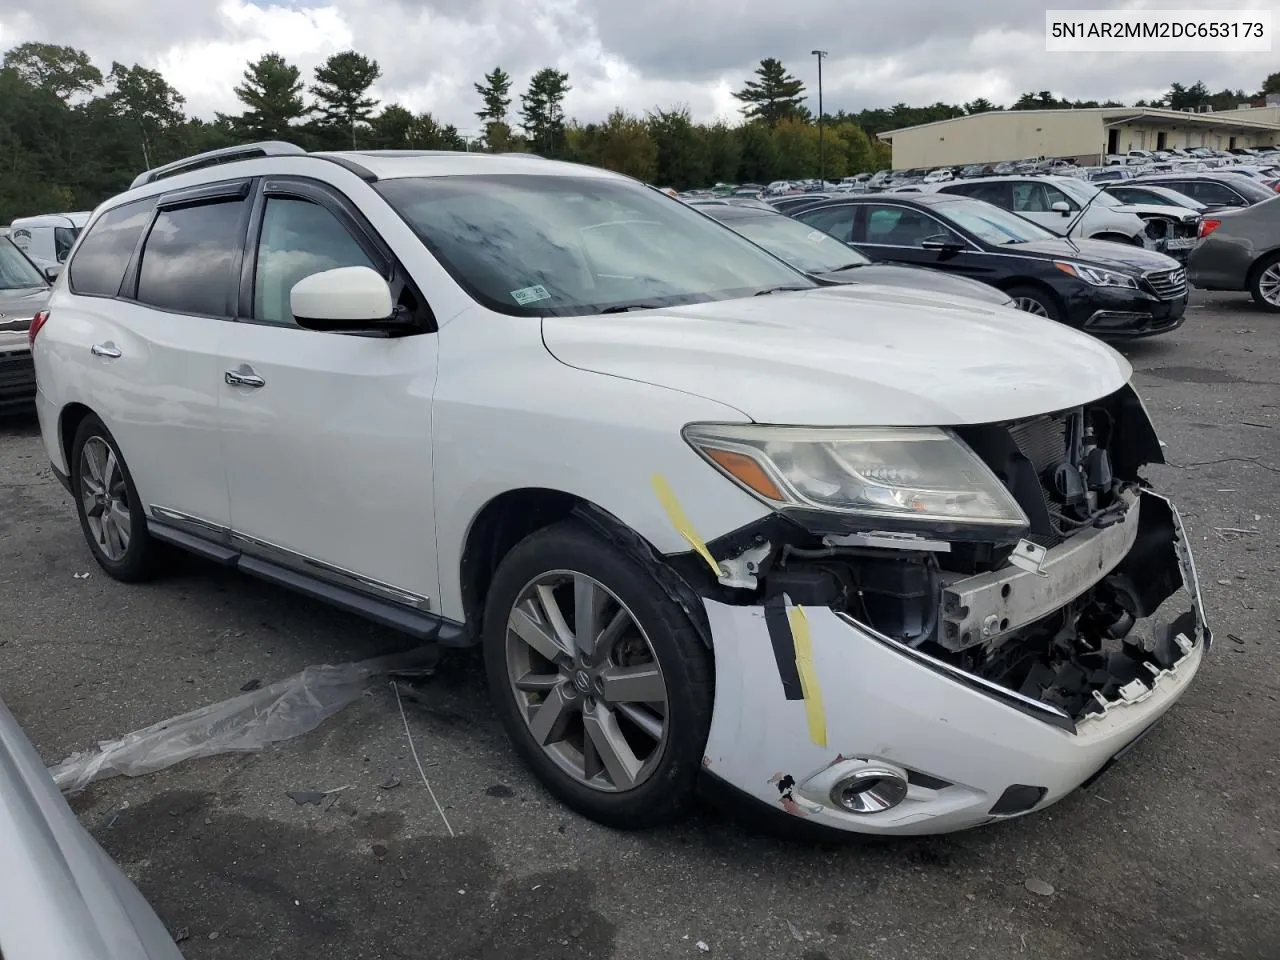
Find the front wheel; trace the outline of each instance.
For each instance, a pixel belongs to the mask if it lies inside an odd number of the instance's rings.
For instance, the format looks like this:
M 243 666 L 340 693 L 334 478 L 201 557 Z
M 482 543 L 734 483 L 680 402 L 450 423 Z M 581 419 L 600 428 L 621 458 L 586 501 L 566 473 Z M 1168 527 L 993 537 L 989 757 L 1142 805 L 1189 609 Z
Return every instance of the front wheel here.
M 1055 298 L 1045 290 L 1034 286 L 1024 285 L 1010 288 L 1006 291 L 1013 301 L 1016 308 L 1032 314 L 1056 321 L 1061 321 L 1061 311 Z
M 1250 283 L 1250 292 L 1256 304 L 1262 309 L 1269 312 L 1280 312 L 1280 253 L 1260 263 L 1252 272 L 1252 279 Z
M 549 791 L 578 813 L 614 828 L 640 829 L 679 818 L 691 805 L 711 720 L 713 687 L 711 655 L 686 614 L 667 595 L 643 562 L 621 552 L 580 524 L 569 520 L 538 531 L 516 546 L 500 564 L 486 600 L 483 631 L 484 657 L 493 702 L 516 749 Z

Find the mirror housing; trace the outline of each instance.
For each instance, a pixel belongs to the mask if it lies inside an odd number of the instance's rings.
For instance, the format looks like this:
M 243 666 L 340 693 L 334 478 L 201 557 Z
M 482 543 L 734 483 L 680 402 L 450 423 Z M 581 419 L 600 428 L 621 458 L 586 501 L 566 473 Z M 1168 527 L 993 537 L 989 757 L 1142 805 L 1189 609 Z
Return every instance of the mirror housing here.
M 1064 201 L 1057 201 L 1052 203 L 1050 209 L 1065 217 L 1070 215 L 1071 212 L 1069 204 Z
M 956 252 L 964 250 L 964 245 L 948 237 L 944 233 L 924 239 L 921 243 L 922 249 L 927 250 L 945 252 Z
M 47 281 L 51 283 L 55 282 L 64 269 L 62 264 L 44 266 L 43 274 Z
M 368 266 L 349 266 L 314 273 L 297 282 L 290 291 L 290 308 L 296 322 L 303 328 L 323 331 L 386 329 L 397 324 L 397 313 L 389 285 L 381 275 Z

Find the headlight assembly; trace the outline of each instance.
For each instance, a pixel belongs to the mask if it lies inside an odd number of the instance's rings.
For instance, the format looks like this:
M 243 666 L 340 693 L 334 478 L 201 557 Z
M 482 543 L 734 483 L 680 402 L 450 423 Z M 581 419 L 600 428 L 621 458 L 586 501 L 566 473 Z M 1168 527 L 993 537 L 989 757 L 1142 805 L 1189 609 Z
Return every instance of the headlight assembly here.
M 1097 267 L 1087 266 L 1082 264 L 1063 261 L 1055 261 L 1054 266 L 1061 271 L 1071 276 L 1075 276 L 1094 286 L 1113 287 L 1132 289 L 1138 289 L 1137 280 L 1131 276 Z
M 1016 539 L 1029 525 L 1020 505 L 979 457 L 952 432 L 939 428 L 816 428 L 702 423 L 689 425 L 683 431 L 686 441 L 730 479 L 785 514 L 821 514 L 826 519 L 852 519 L 857 527 L 892 530 L 896 527 L 980 531 L 994 531 L 998 537 Z

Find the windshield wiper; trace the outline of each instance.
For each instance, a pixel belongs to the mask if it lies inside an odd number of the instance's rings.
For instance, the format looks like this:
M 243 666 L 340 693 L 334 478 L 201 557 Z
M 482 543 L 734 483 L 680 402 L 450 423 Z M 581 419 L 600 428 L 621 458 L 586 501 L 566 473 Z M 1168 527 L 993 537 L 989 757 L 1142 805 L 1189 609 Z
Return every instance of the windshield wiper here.
M 865 266 L 866 262 L 858 261 L 827 269 L 825 272 L 832 273 L 852 269 L 859 267 Z
M 805 286 L 785 285 L 780 285 L 772 287 L 765 288 L 756 292 L 753 296 L 762 296 L 782 292 L 793 292 L 806 290 L 811 288 Z
M 600 314 L 617 314 L 633 311 L 644 310 L 659 309 L 664 305 L 656 303 L 634 303 L 611 306 L 602 310 Z

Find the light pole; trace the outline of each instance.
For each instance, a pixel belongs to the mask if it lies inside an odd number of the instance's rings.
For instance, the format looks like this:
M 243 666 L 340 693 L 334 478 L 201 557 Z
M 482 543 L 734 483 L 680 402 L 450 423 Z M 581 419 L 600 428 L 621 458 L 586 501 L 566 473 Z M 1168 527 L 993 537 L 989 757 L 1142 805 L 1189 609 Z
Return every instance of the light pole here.
M 811 54 L 817 57 L 818 65 L 818 120 L 820 163 L 820 179 L 823 189 L 825 189 L 825 154 L 823 108 L 822 62 L 828 55 L 827 51 L 815 49 Z

